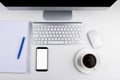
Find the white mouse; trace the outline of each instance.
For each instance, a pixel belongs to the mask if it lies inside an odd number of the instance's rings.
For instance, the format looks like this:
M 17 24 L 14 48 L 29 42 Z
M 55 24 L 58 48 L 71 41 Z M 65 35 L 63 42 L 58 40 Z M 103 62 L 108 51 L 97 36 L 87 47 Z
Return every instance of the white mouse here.
M 90 30 L 87 34 L 88 37 L 92 47 L 95 49 L 102 47 L 103 43 L 101 37 L 97 31 L 93 30 L 91 32 Z

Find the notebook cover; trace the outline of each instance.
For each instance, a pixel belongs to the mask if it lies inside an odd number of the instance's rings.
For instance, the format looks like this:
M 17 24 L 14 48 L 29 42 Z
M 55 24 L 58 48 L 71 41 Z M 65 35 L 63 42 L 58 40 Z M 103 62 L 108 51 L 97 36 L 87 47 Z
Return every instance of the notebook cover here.
M 0 21 L 0 72 L 17 73 L 27 73 L 28 71 L 28 63 L 29 47 L 29 22 L 27 21 Z M 23 37 L 25 37 L 25 39 L 21 53 L 20 57 L 18 60 L 17 58 L 20 47 L 21 42 Z

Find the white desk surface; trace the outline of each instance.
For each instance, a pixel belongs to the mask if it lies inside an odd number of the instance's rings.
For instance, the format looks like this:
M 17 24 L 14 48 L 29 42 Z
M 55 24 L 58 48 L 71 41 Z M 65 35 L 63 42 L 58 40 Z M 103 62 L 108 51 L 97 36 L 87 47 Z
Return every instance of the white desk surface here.
M 103 39 L 104 45 L 101 49 L 95 50 L 100 55 L 101 59 L 101 64 L 100 68 L 96 73 L 89 75 L 85 75 L 77 71 L 73 64 L 73 60 L 74 56 L 79 49 L 87 47 L 91 49 L 91 47 L 85 35 L 86 40 L 84 41 L 86 45 L 84 46 L 80 45 L 76 46 L 50 46 L 52 45 L 47 46 L 49 49 L 49 71 L 47 72 L 36 72 L 35 69 L 35 55 L 36 57 L 35 50 L 35 46 L 31 45 L 30 51 L 29 74 L 16 74 L 0 73 L 0 80 L 120 80 L 120 27 L 120 0 L 118 0 L 113 6 L 106 10 L 101 11 L 95 10 L 94 11 L 88 10 L 81 10 L 73 11 L 73 19 L 69 21 L 71 22 L 76 21 L 81 21 L 84 23 L 85 31 L 86 32 L 90 30 L 96 30 L 101 34 Z M 0 4 L 0 20 L 21 20 L 38 21 L 42 22 L 46 21 L 41 17 L 43 17 L 42 15 L 43 11 L 41 10 L 33 10 L 21 11 L 17 10 L 13 11 L 8 10 Z

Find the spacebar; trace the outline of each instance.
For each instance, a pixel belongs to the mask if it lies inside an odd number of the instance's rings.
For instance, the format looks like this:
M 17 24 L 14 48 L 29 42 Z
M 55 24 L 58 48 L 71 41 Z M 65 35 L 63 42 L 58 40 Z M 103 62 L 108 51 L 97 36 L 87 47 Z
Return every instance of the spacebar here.
M 48 41 L 48 44 L 64 44 L 64 41 Z

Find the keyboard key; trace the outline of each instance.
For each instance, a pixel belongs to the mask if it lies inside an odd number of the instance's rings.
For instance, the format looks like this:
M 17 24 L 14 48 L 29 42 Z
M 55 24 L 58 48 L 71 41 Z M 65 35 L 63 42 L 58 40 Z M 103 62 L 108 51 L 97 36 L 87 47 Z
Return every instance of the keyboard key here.
M 64 41 L 48 41 L 48 44 L 64 44 Z
M 39 35 L 37 34 L 35 34 L 34 37 L 39 37 Z
M 44 41 L 44 44 L 47 44 L 47 41 Z
M 68 41 L 65 41 L 65 44 L 68 44 Z

